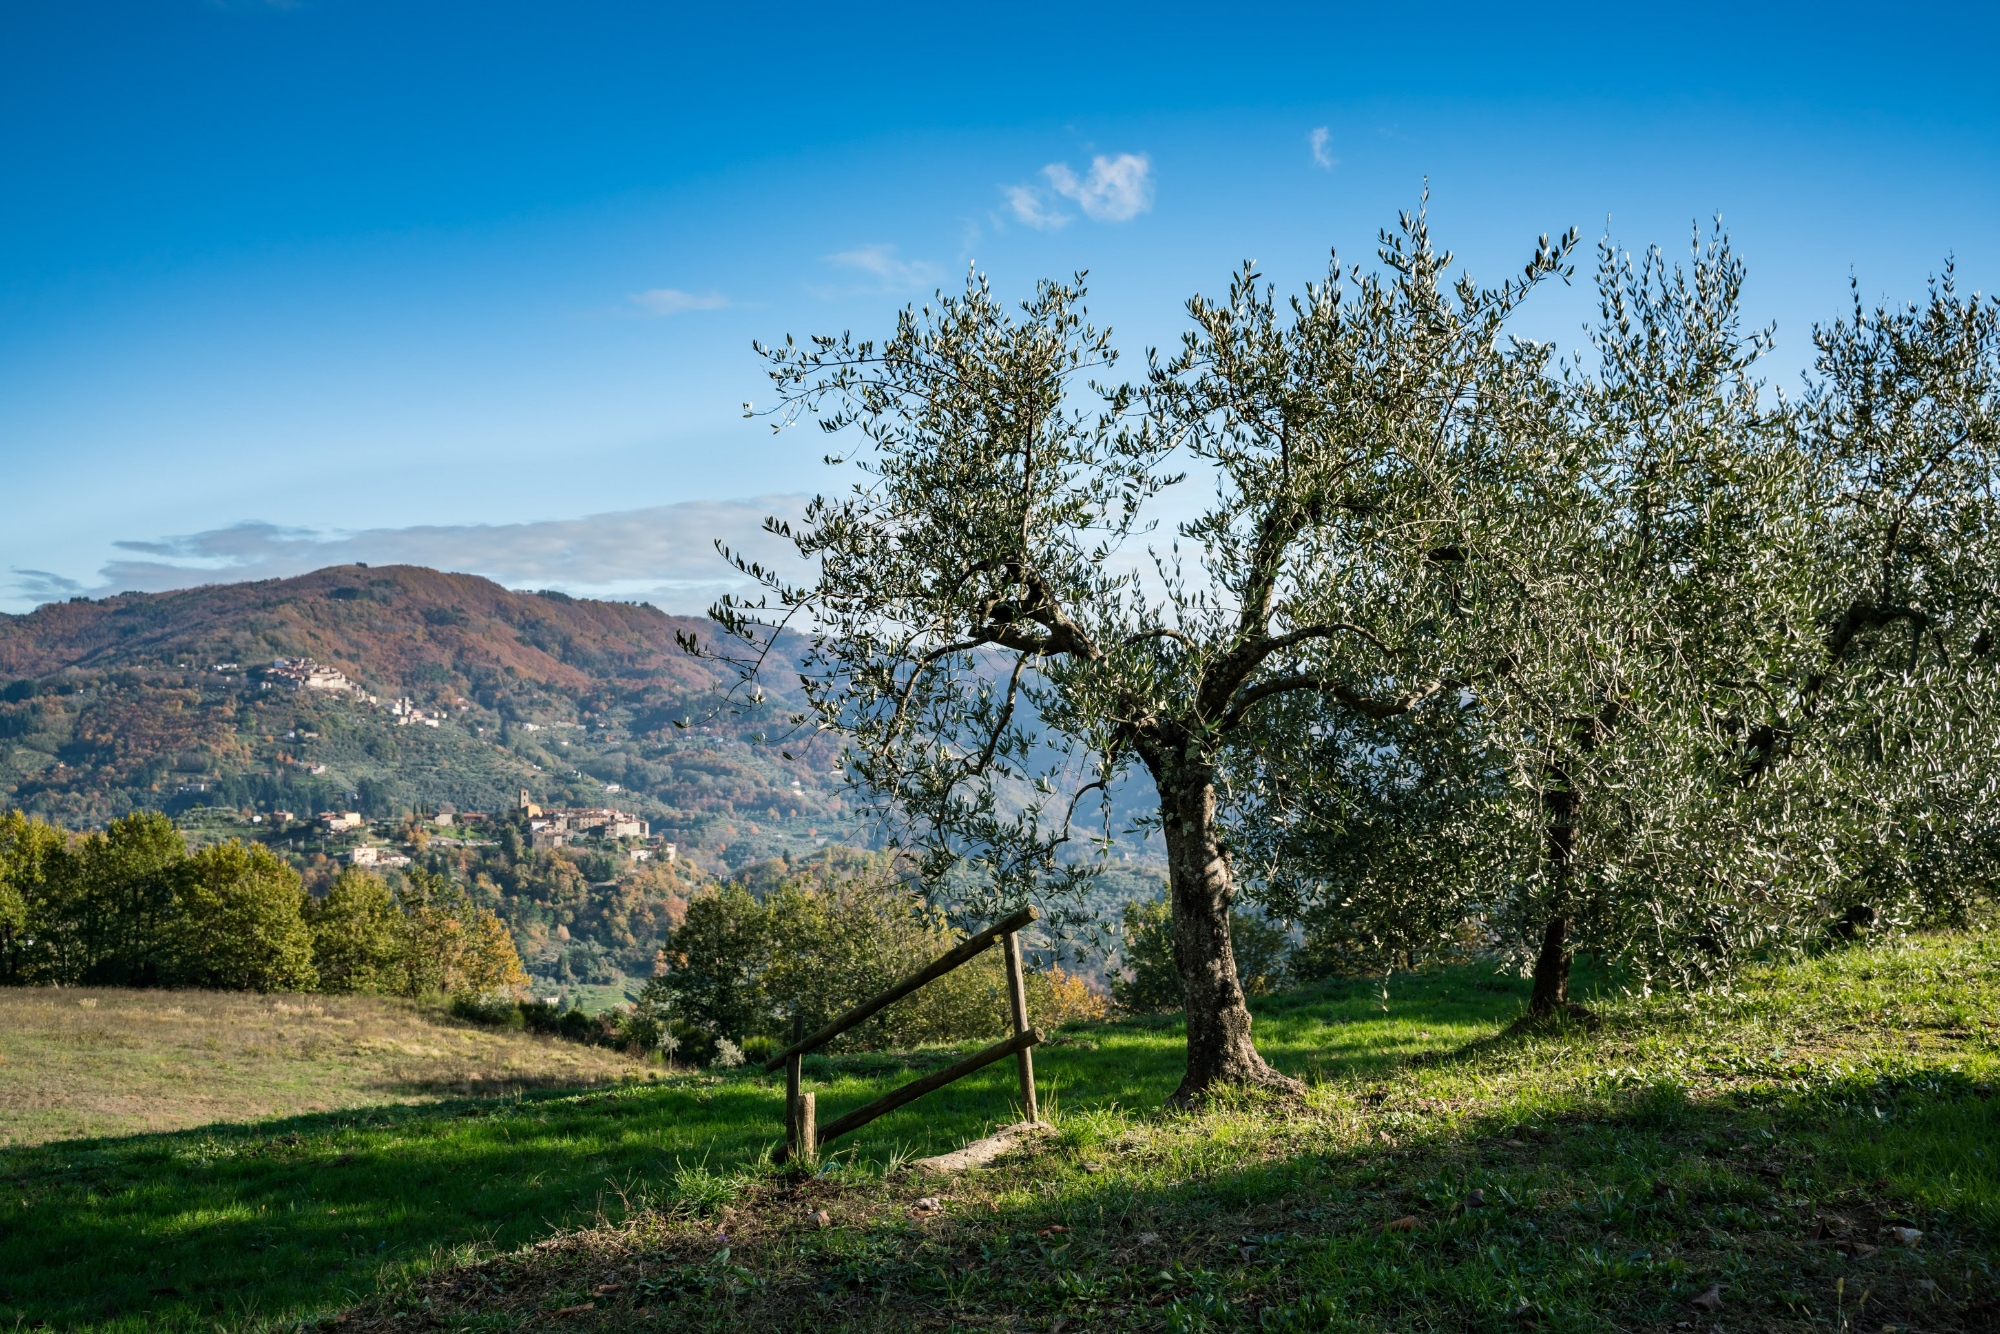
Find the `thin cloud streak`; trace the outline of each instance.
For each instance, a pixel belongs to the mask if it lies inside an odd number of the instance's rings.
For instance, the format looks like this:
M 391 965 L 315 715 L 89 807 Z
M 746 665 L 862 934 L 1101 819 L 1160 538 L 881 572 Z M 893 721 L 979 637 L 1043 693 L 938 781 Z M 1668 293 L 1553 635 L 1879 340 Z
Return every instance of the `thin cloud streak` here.
M 412 564 L 484 576 L 515 588 L 556 588 L 577 595 L 649 602 L 669 612 L 700 615 L 720 594 L 752 592 L 751 584 L 714 550 L 718 539 L 749 558 L 791 572 L 797 556 L 789 544 L 761 531 L 766 515 L 796 521 L 804 513 L 805 496 L 775 495 L 737 501 L 697 501 L 564 519 L 510 524 L 427 525 L 331 533 L 253 521 L 191 534 L 114 543 L 129 556 L 106 563 L 94 588 L 49 571 L 14 569 L 16 592 L 36 601 L 128 591 L 164 591 L 208 584 L 286 577 L 338 564 Z
M 822 262 L 837 268 L 868 275 L 877 281 L 869 290 L 887 293 L 901 293 L 919 290 L 934 285 L 942 276 L 942 269 L 931 261 L 903 259 L 894 244 L 875 243 L 824 256 Z
M 627 299 L 644 314 L 652 316 L 667 316 L 686 311 L 704 311 L 728 308 L 732 303 L 728 297 L 720 294 L 696 294 L 672 288 L 658 288 L 632 294 Z

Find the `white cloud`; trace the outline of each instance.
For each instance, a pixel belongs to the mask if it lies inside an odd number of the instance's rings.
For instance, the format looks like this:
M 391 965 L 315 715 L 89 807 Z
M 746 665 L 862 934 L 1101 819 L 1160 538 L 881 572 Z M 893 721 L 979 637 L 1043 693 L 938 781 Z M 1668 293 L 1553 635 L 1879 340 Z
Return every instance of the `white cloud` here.
M 1330 130 L 1323 126 L 1312 130 L 1308 137 L 1313 160 L 1319 166 L 1329 170 L 1339 161 L 1329 152 Z
M 739 501 L 698 501 L 565 519 L 509 524 L 433 525 L 330 533 L 253 521 L 192 534 L 114 543 L 131 556 L 106 563 L 94 588 L 50 572 L 15 569 L 17 593 L 38 602 L 84 593 L 99 596 L 121 591 L 161 591 L 207 584 L 284 577 L 345 563 L 414 564 L 486 576 L 513 588 L 555 588 L 577 595 L 643 600 L 670 612 L 699 615 L 722 593 L 751 591 L 745 579 L 714 550 L 717 539 L 766 566 L 790 567 L 797 559 L 789 543 L 761 531 L 767 514 L 795 522 L 803 515 L 804 496 L 774 495 Z
M 1155 190 L 1148 155 L 1126 153 L 1115 157 L 1095 156 L 1088 174 L 1080 178 L 1067 164 L 1055 163 L 1044 168 L 1044 175 L 1057 195 L 1074 200 L 1088 218 L 1100 222 L 1123 222 L 1151 210 Z
M 1058 212 L 1049 206 L 1043 193 L 1035 187 L 1024 185 L 1003 187 L 1003 192 L 1015 217 L 1021 222 L 1039 230 L 1055 230 L 1072 221 L 1071 215 Z
M 930 261 L 902 259 L 898 254 L 896 245 L 876 243 L 825 256 L 823 261 L 836 267 L 867 274 L 878 280 L 878 291 L 893 292 L 916 290 L 936 283 L 942 276 L 942 270 Z
M 646 315 L 663 316 L 691 310 L 712 310 L 725 308 L 731 305 L 729 298 L 720 294 L 697 294 L 671 288 L 658 288 L 632 294 L 628 299 Z

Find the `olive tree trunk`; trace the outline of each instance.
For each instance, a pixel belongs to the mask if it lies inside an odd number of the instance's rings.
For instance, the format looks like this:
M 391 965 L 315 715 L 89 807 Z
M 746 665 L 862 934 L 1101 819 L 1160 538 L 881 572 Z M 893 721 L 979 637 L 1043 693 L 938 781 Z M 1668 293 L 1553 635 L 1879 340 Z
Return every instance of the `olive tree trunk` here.
M 1256 1051 L 1251 1036 L 1252 1023 L 1235 965 L 1229 925 L 1233 888 L 1229 865 L 1218 839 L 1213 771 L 1205 764 L 1162 766 L 1155 770 L 1166 846 L 1177 960 L 1184 986 L 1187 1035 L 1187 1067 L 1183 1081 L 1169 1100 L 1169 1106 L 1189 1107 L 1217 1085 L 1255 1086 L 1300 1093 L 1303 1085 L 1271 1068 Z
M 1566 941 L 1567 921 L 1559 914 L 1548 921 L 1533 971 L 1533 986 L 1529 1007 L 1530 1016 L 1537 1019 L 1549 1017 L 1569 1007 L 1568 986 L 1572 957 Z
M 1534 965 L 1532 989 L 1527 1019 L 1536 1023 L 1562 1014 L 1590 1024 L 1597 1018 L 1586 1009 L 1570 1002 L 1568 987 L 1573 955 L 1568 938 L 1570 924 L 1566 915 L 1571 905 L 1578 817 L 1582 801 L 1562 769 L 1552 764 L 1548 773 L 1553 783 L 1543 798 L 1547 821 L 1545 836 L 1545 865 L 1554 909 L 1544 928 L 1543 939 Z

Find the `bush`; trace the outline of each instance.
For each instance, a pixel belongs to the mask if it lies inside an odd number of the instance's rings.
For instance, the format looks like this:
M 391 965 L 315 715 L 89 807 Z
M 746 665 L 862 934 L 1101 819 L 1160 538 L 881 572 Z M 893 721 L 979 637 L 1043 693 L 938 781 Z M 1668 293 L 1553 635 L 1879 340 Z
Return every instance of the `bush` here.
M 789 1041 L 789 1016 L 796 1012 L 809 1033 L 948 952 L 962 938 L 883 862 L 859 872 L 823 880 L 808 873 L 783 885 L 766 898 L 772 944 L 765 985 L 774 1020 Z M 828 1051 L 903 1048 L 999 1035 L 1007 1026 L 1008 1000 L 1000 950 L 992 949 L 834 1040 Z
M 1073 1022 L 1097 1022 L 1108 1018 L 1109 998 L 1085 977 L 1065 972 L 1060 966 L 1054 966 L 1048 972 L 1030 972 L 1024 978 L 1031 1023 L 1045 1032 Z
M 1111 998 L 1123 1010 L 1132 1013 L 1154 1013 L 1181 1009 L 1184 1005 L 1184 991 L 1175 948 L 1170 906 L 1164 898 L 1128 902 L 1123 912 L 1121 966 L 1111 980 Z M 1234 910 L 1230 915 L 1232 949 L 1241 986 L 1248 995 L 1267 994 L 1284 986 L 1289 973 L 1290 943 L 1284 930 L 1262 917 Z
M 532 1003 L 495 995 L 479 995 L 462 994 L 451 997 L 447 1011 L 454 1017 L 491 1027 L 521 1030 L 527 1027 L 526 1012 Z
M 707 1063 L 725 1039 L 746 1055 L 788 1045 L 794 1013 L 809 1033 L 947 952 L 963 938 L 900 877 L 887 857 L 864 858 L 849 852 L 842 862 L 824 858 L 778 878 L 767 864 L 754 869 L 769 887 L 761 903 L 738 883 L 695 897 L 664 953 L 666 970 L 648 985 L 643 1002 L 669 1018 L 683 1058 Z M 826 1050 L 874 1050 L 997 1037 L 1010 1029 L 1004 962 L 996 947 L 832 1041 Z M 1030 1020 L 1044 1027 L 1104 1014 L 1105 1002 L 1084 979 L 1057 971 L 1027 975 Z

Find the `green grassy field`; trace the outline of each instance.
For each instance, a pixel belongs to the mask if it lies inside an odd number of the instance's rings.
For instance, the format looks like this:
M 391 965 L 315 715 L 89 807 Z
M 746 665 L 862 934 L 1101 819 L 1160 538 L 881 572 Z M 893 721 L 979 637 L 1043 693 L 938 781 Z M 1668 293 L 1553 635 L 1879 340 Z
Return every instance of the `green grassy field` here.
M 760 1166 L 781 1124 L 778 1082 L 742 1071 L 582 1093 L 369 1110 L 0 1152 L 0 1322 L 105 1329 L 250 1327 L 337 1319 L 339 1328 L 987 1329 L 1978 1330 L 2000 1326 L 2000 941 L 1980 933 L 1851 950 L 1753 975 L 1704 997 L 1604 998 L 1601 1031 L 1502 1037 L 1524 998 L 1520 984 L 1473 969 L 1336 986 L 1260 1004 L 1259 1046 L 1313 1086 L 1304 1103 L 1226 1105 L 1186 1118 L 1156 1111 L 1178 1076 L 1180 1032 L 1165 1020 L 1066 1031 L 1036 1055 L 1058 1130 L 992 1168 L 944 1181 L 898 1170 L 911 1155 L 953 1147 L 1017 1115 L 1005 1064 L 875 1123 L 810 1176 Z M 828 1119 L 942 1055 L 846 1059 L 811 1071 Z
M 526 1089 L 587 1087 L 645 1076 L 640 1065 L 611 1051 L 453 1022 L 425 1008 L 394 998 L 69 988 L 0 988 L 0 1147 L 192 1127 L 386 1103 L 431 1102 L 454 1095 L 502 1096 Z

